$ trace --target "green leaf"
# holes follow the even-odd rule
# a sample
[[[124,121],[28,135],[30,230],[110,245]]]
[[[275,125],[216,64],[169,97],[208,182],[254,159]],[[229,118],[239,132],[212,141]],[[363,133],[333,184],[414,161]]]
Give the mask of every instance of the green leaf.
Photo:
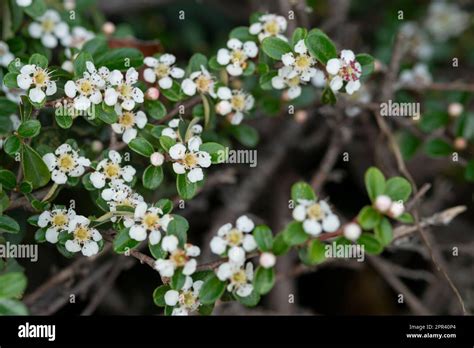
[[[134,48],[119,48],[110,50],[98,56],[95,60],[96,66],[105,66],[112,70],[115,69],[122,70],[126,70],[132,67],[140,67],[143,63],[143,54],[138,50]]]
[[[199,150],[202,151],[209,153],[211,157],[211,161],[213,164],[222,163],[226,160],[226,149],[223,145],[213,142],[208,142],[200,145]]]
[[[277,256],[286,254],[289,250],[291,246],[286,243],[283,233],[279,233],[275,236],[273,244],[273,253]]]
[[[321,30],[316,30],[309,33],[305,40],[305,44],[309,51],[321,64],[326,65],[329,60],[337,57],[337,51],[335,46],[331,39],[325,34]]]
[[[297,204],[299,200],[315,200],[316,196],[311,186],[305,182],[300,181],[292,185],[291,192],[291,197],[295,204]]]
[[[86,42],[82,47],[82,51],[87,52],[93,56],[94,57],[98,56],[105,53],[109,48],[108,47],[107,41],[105,37],[101,37],[99,36]]]
[[[159,243],[154,245],[151,245],[149,242],[149,249],[152,256],[156,259],[162,259],[166,258],[167,253],[162,249]]]
[[[17,114],[18,110],[18,105],[5,97],[0,97],[0,117],[8,117],[13,114]],[[6,121],[1,121],[4,122]]]
[[[199,295],[200,302],[203,304],[212,304],[216,302],[222,295],[225,291],[226,283],[219,280],[216,275],[212,274],[210,277],[205,280],[201,288]]]
[[[18,298],[22,295],[26,288],[27,282],[27,278],[23,273],[19,272],[10,272],[0,276],[0,298]]]
[[[249,29],[249,27],[243,26],[239,27],[236,27],[229,33],[229,37],[238,39],[243,42],[250,41],[254,41],[256,37],[255,35],[250,34]]]
[[[370,230],[374,228],[378,225],[382,217],[380,213],[375,210],[375,209],[369,206],[365,206],[360,212],[357,218],[358,221],[362,228],[366,230]]]
[[[73,123],[73,118],[69,114],[60,112],[62,113],[55,113],[55,119],[60,128],[67,129],[71,127]]]
[[[401,177],[393,177],[386,181],[385,194],[390,197],[394,201],[400,201],[406,202],[409,197],[412,191],[411,184],[405,179]]]
[[[170,285],[172,289],[177,290],[181,290],[185,283],[186,279],[186,275],[182,274],[183,268],[179,268],[181,269],[176,270],[171,278]]]
[[[12,157],[19,152],[21,146],[21,142],[18,136],[14,135],[10,135],[5,141],[3,147],[5,152]]]
[[[377,198],[376,197],[384,193],[385,189],[385,178],[381,171],[374,167],[370,167],[365,174],[365,185],[370,199],[373,201]]]
[[[283,236],[285,242],[289,245],[291,246],[301,244],[305,242],[309,237],[307,233],[303,230],[302,223],[300,222],[294,221],[290,223],[289,223],[283,233],[284,238]]]
[[[14,89],[18,89],[17,79],[18,73],[14,73],[10,72],[3,77],[3,83],[7,88]]]
[[[22,122],[26,121],[26,120],[30,119],[33,110],[33,106],[29,99],[26,95],[22,95],[24,96],[21,96],[20,110],[20,118]]]
[[[21,123],[18,129],[18,133],[21,137],[26,138],[31,138],[36,136],[39,134],[41,127],[41,123],[37,120],[28,120],[22,123]]]
[[[32,148],[28,144],[23,144],[21,148],[21,159],[24,176],[25,181],[27,181],[31,183],[35,189],[41,187],[45,185],[49,182],[50,178],[50,173],[46,165],[38,153]]]
[[[142,156],[149,157],[153,154],[154,150],[152,145],[149,141],[144,138],[140,137],[136,137],[138,138],[133,139],[128,145],[130,149],[131,149]]]
[[[421,141],[419,138],[407,131],[404,131],[397,137],[401,152],[404,159],[407,160],[411,159],[414,155],[418,149],[421,143]]]
[[[159,307],[165,307],[166,305],[164,297],[167,291],[171,290],[170,286],[166,285],[161,285],[154,290],[153,294],[153,298],[155,305],[157,305]]]
[[[414,218],[410,213],[406,212],[394,219],[396,220],[406,224],[411,224],[415,222]]]
[[[162,103],[158,100],[145,100],[144,105],[149,115],[154,119],[159,120],[166,116],[167,112],[166,108],[163,103]]]
[[[450,155],[454,151],[451,145],[449,144],[445,141],[441,139],[437,138],[430,140],[426,142],[424,149],[425,153],[429,156],[434,157],[442,157]]]
[[[0,315],[12,316],[21,315],[27,315],[28,311],[25,305],[21,302],[16,300],[8,299],[0,299]]]
[[[36,53],[35,53],[30,57],[29,62],[29,64],[32,64],[40,67],[44,69],[46,69],[48,66],[48,59],[44,56],[40,54]]]
[[[23,9],[27,15],[28,14],[30,17],[35,18],[39,17],[44,14],[47,8],[46,4],[45,4],[44,0],[33,0],[33,2],[28,6],[23,8]]]
[[[190,58],[187,70],[188,74],[193,72],[200,71],[201,71],[201,67],[202,65],[205,69],[207,66],[207,60],[206,56],[200,53],[196,53]]]
[[[277,76],[277,72],[275,71],[271,71],[264,73],[260,76],[259,80],[259,84],[262,90],[271,90],[273,89],[272,85],[272,81],[273,77]]]
[[[156,167],[152,165],[149,165],[145,170],[142,177],[143,186],[148,189],[152,190],[158,188],[161,183],[163,179],[163,171],[162,167]]]
[[[365,53],[361,53],[356,55],[356,61],[360,63],[362,68],[362,76],[366,76],[371,74],[374,70],[374,58],[370,55]]]
[[[376,237],[383,247],[384,246],[389,245],[393,239],[393,235],[392,226],[390,222],[385,216],[375,228],[374,231]]]
[[[357,242],[360,245],[364,247],[364,251],[369,254],[379,254],[383,251],[383,247],[376,237],[372,234],[366,233],[362,233]]]
[[[293,47],[301,40],[304,40],[307,35],[307,29],[305,28],[296,28],[293,33],[292,36],[291,42]]]
[[[178,194],[185,200],[191,199],[195,194],[197,189],[197,185],[196,183],[192,183],[187,179],[187,175],[185,174],[178,174],[177,177],[176,182]]]
[[[276,60],[280,60],[282,55],[286,53],[292,52],[292,50],[289,44],[285,41],[279,38],[275,37],[267,37],[262,41],[262,45],[261,47],[264,52],[270,57]]]
[[[176,142],[174,139],[173,139],[167,136],[161,136],[159,139],[161,147],[167,152],[169,152],[170,148],[177,143]]]
[[[140,242],[133,239],[129,236],[129,228],[124,228],[119,231],[113,241],[113,248],[116,253],[123,254],[136,247],[140,244]]]
[[[249,295],[245,297],[241,297],[236,294],[234,294],[235,299],[240,303],[247,307],[255,307],[259,302],[261,298],[260,294],[254,289]]]
[[[19,232],[20,228],[19,224],[12,218],[6,215],[1,215],[0,218],[0,232],[15,233],[15,234]]]
[[[321,241],[317,239],[313,239],[309,244],[307,248],[307,255],[306,255],[308,263],[312,265],[317,264],[322,262],[326,259],[325,252],[325,244],[321,242]]]
[[[332,105],[336,104],[337,100],[337,99],[332,89],[328,86],[326,86],[323,91],[321,97],[321,102],[324,104]]]
[[[256,292],[262,295],[266,294],[273,288],[275,281],[275,272],[273,267],[268,269],[258,266],[255,274],[253,284],[254,284],[254,288]]]
[[[76,77],[81,78],[83,77],[84,72],[88,71],[87,70],[86,65],[87,62],[93,62],[93,60],[92,56],[89,52],[83,51],[75,58],[74,63],[74,73]]]
[[[16,177],[14,173],[8,170],[4,169],[0,170],[0,184],[4,187],[2,188],[10,190],[16,187]]]
[[[243,124],[232,126],[231,125],[230,130],[231,134],[243,145],[247,147],[253,148],[257,145],[259,140],[259,136],[258,131],[254,128],[250,126]]]
[[[467,164],[464,175],[466,180],[471,182],[474,181],[474,160],[470,160]]]
[[[427,133],[432,133],[433,131],[446,125],[449,123],[449,116],[447,112],[437,111],[430,111],[432,112],[427,112],[422,115],[419,125],[421,130]]]
[[[273,237],[272,232],[270,228],[264,225],[260,225],[255,228],[253,232],[253,235],[258,247],[261,251],[271,251],[273,247]]]
[[[172,216],[172,220],[170,221],[168,225],[167,232],[169,235],[174,235],[178,238],[180,246],[183,247],[187,240],[187,232],[189,229],[189,224],[187,220],[183,217],[179,215],[173,214]]]
[[[163,96],[170,101],[175,102],[179,101],[182,97],[181,88],[179,84],[175,81],[173,81],[172,87],[168,89],[161,89],[160,91]]]

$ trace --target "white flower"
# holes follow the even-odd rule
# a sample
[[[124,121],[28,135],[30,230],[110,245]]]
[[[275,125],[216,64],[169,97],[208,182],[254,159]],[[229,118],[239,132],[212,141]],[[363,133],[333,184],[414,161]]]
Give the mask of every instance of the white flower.
[[[50,211],[45,211],[39,216],[38,221],[38,226],[41,228],[46,228],[47,226],[45,237],[47,241],[54,244],[57,243],[58,239],[59,232],[67,230],[70,220],[75,219],[76,213],[71,209],[68,210],[64,209],[53,209]]]
[[[252,293],[253,289],[252,281],[253,279],[253,266],[251,262],[247,262],[245,269],[243,268],[243,264],[238,264],[231,262],[226,262],[219,266],[216,272],[217,277],[222,281],[230,280],[227,289],[230,292],[235,292],[238,296],[243,297],[247,297]]]
[[[295,53],[291,52],[282,55],[282,61],[284,65],[292,68],[300,77],[302,81],[306,82],[310,81],[312,77],[316,74],[317,70],[314,66],[316,62],[314,58],[310,55],[304,42],[304,40],[299,40],[295,45],[294,49]]]
[[[144,99],[144,94],[138,87],[134,87],[134,85],[138,80],[138,72],[133,68],[129,68],[126,73],[125,80],[122,73],[118,70],[112,71],[108,77],[108,83],[111,85],[105,90],[104,100],[107,105],[114,106],[119,103],[122,108],[130,112],[135,107],[136,103],[143,103]]]
[[[57,184],[65,184],[68,177],[78,177],[83,175],[86,166],[90,166],[90,160],[79,155],[77,151],[73,149],[69,144],[63,144],[57,148],[54,153],[49,153],[43,156],[43,160],[51,173],[52,180]]]
[[[162,247],[168,254],[166,259],[158,259],[155,263],[155,269],[159,272],[162,277],[172,277],[176,269],[182,268],[182,273],[187,276],[191,275],[196,271],[197,263],[195,257],[200,256],[200,250],[199,248],[188,243],[184,245],[184,249],[180,248],[177,237],[173,235],[163,237]]]
[[[230,261],[239,264],[243,264],[246,258],[246,252],[250,252],[256,249],[257,245],[253,236],[251,233],[255,226],[254,222],[246,216],[244,215],[236,219],[236,224],[235,228],[231,223],[226,224],[218,229],[217,236],[213,237],[210,243],[211,251],[216,254],[220,255],[224,255],[227,253]]]
[[[20,70],[20,73],[17,77],[17,83],[20,88],[26,91],[29,91],[28,95],[31,100],[35,103],[42,103],[44,99],[48,96],[54,95],[57,91],[57,87],[55,82],[51,80],[49,73],[47,70],[33,64],[24,65]]]
[[[88,41],[94,38],[95,34],[91,31],[90,31],[85,28],[80,26],[75,26],[77,27],[72,28],[70,35],[65,36],[61,38],[61,43],[64,47],[82,49],[83,45]]]
[[[220,87],[217,92],[217,95],[220,100],[216,105],[216,113],[223,115],[228,115],[231,124],[237,125],[241,123],[242,119],[244,118],[244,114],[253,108],[255,101],[252,95],[241,90],[231,90],[227,87]]]
[[[0,66],[7,67],[8,67],[9,63],[14,59],[14,55],[10,52],[8,45],[5,42],[1,41],[0,42]]]
[[[232,76],[240,76],[248,66],[248,59],[257,57],[258,52],[258,48],[254,41],[248,41],[243,43],[239,40],[235,38],[231,38],[227,43],[228,50],[227,48],[218,49],[217,58],[217,62],[221,65],[226,67],[226,71]]]
[[[144,202],[140,202],[136,205],[133,217],[124,217],[124,223],[125,227],[130,228],[129,234],[132,239],[139,241],[143,241],[148,237],[151,245],[155,245],[158,244],[161,238],[161,231],[166,231],[169,223],[172,219],[171,215],[167,214],[164,214],[160,208],[149,206]]]
[[[100,76],[92,62],[88,61],[86,64],[87,71],[84,72],[83,77],[75,81],[67,81],[64,88],[65,94],[70,98],[74,98],[74,108],[78,110],[86,110],[91,107],[91,103],[95,105],[102,103],[102,90],[105,86],[105,80]]]
[[[360,79],[362,72],[362,68],[359,62],[356,61],[355,54],[350,50],[342,50],[340,54],[340,58],[332,58],[327,63],[326,70],[331,76],[329,85],[333,91],[337,91],[341,89],[346,82],[345,91],[350,95],[352,94],[360,88]]]
[[[325,76],[324,72],[318,69],[316,69],[316,73],[314,75],[311,79],[311,82],[313,86],[318,87],[325,87],[327,82],[326,76]]]
[[[31,5],[33,0],[16,0],[17,5],[21,7],[27,7]]]
[[[43,45],[48,48],[54,48],[58,45],[58,40],[66,37],[69,33],[69,28],[67,24],[61,20],[59,13],[55,10],[49,9],[41,16],[36,19],[37,21],[31,23],[28,28],[28,31],[31,37],[35,38],[40,39]]]
[[[153,166],[157,167],[162,165],[164,162],[165,158],[163,154],[159,152],[154,152],[150,157],[150,162]]]
[[[249,29],[250,34],[254,35],[258,35],[259,41],[263,41],[266,37],[274,36],[282,39],[287,41],[286,37],[281,34],[286,31],[287,25],[286,19],[282,16],[271,14],[266,14],[259,17],[258,21],[252,24]]]
[[[174,163],[173,164],[173,169],[176,174],[186,174],[189,181],[193,183],[203,180],[204,176],[202,168],[208,168],[211,164],[211,158],[210,154],[204,151],[200,151],[199,148],[203,141],[199,137],[195,136],[188,139],[187,146],[181,143],[178,143],[172,146],[169,150],[169,154]]]
[[[162,131],[161,136],[166,136],[171,138],[175,140],[179,138],[178,127],[179,127],[180,119],[176,118],[171,120],[168,123],[168,127],[164,128]],[[194,124],[191,128],[191,136],[196,136],[201,134],[203,130],[202,126],[198,124]]]
[[[268,269],[274,266],[276,262],[276,258],[274,254],[269,252],[263,252],[260,256],[259,262],[261,266]]]
[[[187,277],[184,285],[180,291],[173,290],[169,290],[165,293],[165,297],[164,297],[166,305],[173,307],[172,315],[189,315],[190,312],[194,312],[198,309],[200,305],[199,298],[199,293],[203,283],[204,282],[200,280],[196,281],[192,281],[191,277]]]
[[[208,94],[212,97],[215,97],[215,79],[204,66],[201,66],[201,71],[192,72],[189,77],[183,80],[181,86],[182,91],[188,96],[192,96],[196,94],[196,92],[203,94]]]
[[[99,246],[98,242],[102,240],[101,234],[94,228],[89,227],[90,220],[85,217],[80,215],[77,215],[72,219],[70,221],[67,229],[68,233],[73,234],[73,239],[66,242],[65,245],[66,250],[73,253],[81,251],[83,255],[89,257],[97,254],[99,250]]]
[[[380,195],[376,197],[374,204],[375,207],[378,211],[383,213],[384,212],[388,211],[392,203],[392,201],[390,197],[386,195]]]
[[[432,83],[432,77],[430,73],[427,65],[423,63],[417,63],[412,69],[408,69],[401,72],[397,86],[398,87],[402,86],[403,87],[420,88],[428,85]]]
[[[284,66],[278,70],[278,74],[272,78],[271,82],[273,88],[278,89],[283,89],[288,88],[287,93],[289,99],[294,99],[300,96],[302,91],[300,85],[302,81],[300,76],[296,70],[289,66]]]
[[[318,235],[322,232],[334,232],[339,228],[340,224],[339,218],[334,214],[333,214],[329,205],[324,201],[317,201],[300,199],[295,207],[293,211],[293,218],[298,221],[303,222],[303,228],[306,233],[314,236]]]
[[[132,111],[124,110],[117,104],[114,109],[118,116],[118,122],[111,125],[112,128],[115,133],[122,134],[122,140],[128,144],[132,140],[136,138],[138,132],[137,129],[143,129],[146,125],[148,120],[146,114],[141,110],[136,112]]]
[[[104,189],[101,193],[101,197],[106,201],[109,207],[110,212],[115,212],[117,206],[128,206],[134,208],[140,203],[144,201],[143,197],[137,193],[132,190],[128,185],[126,185],[122,179],[111,179],[113,180],[109,183],[109,187]],[[116,221],[116,216],[111,217],[111,221]]]
[[[344,237],[350,240],[355,242],[360,237],[362,230],[361,232],[361,227],[356,223],[351,222],[351,223],[346,224],[343,229],[343,233]]]
[[[388,212],[391,217],[396,218],[400,216],[404,213],[405,210],[404,205],[402,202],[400,202],[396,201],[398,202],[393,202],[390,207]]]
[[[91,173],[90,178],[91,181],[94,186],[99,189],[103,188],[108,180],[110,181],[114,179],[122,179],[126,182],[131,182],[136,173],[136,171],[132,166],[128,165],[121,167],[122,157],[118,152],[114,150],[110,150],[108,154],[108,158],[101,160],[98,164],[95,172]]]
[[[433,36],[435,40],[443,42],[449,39],[449,38],[459,36],[469,25],[470,16],[469,13],[462,11],[456,3],[448,3],[437,1],[439,2],[432,2],[429,7],[428,12],[428,17],[425,23],[426,28]]]
[[[176,60],[175,56],[171,54],[162,54],[157,58],[151,57],[147,57],[144,59],[144,63],[148,68],[145,69],[143,75],[146,82],[153,83],[158,80],[158,85],[163,89],[167,89],[171,88],[173,83],[173,79],[179,79],[183,78],[185,73],[183,69],[173,66]]]

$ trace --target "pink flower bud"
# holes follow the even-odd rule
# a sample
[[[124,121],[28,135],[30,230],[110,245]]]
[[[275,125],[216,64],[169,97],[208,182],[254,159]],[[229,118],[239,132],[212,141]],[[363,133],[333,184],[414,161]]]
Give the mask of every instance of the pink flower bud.
[[[392,200],[386,195],[379,195],[381,196],[377,196],[377,197],[374,204],[376,209],[380,212],[386,212],[390,207],[392,203]]]
[[[276,258],[275,255],[269,252],[263,252],[260,256],[260,257],[259,261],[261,266],[264,268],[270,268],[274,266],[276,262]]]
[[[158,89],[154,87],[152,87],[148,89],[145,94],[145,98],[148,100],[156,100],[159,98],[160,94],[160,93]]]
[[[403,203],[399,202],[393,202],[391,206],[390,205],[389,213],[391,217],[396,218],[403,214],[405,209]]]
[[[159,152],[154,152],[150,157],[150,161],[153,166],[161,166],[164,162],[164,155]]]
[[[455,102],[457,103],[453,103],[449,104],[448,109],[448,114],[452,117],[456,117],[460,116],[463,111],[464,108],[462,104]]]
[[[115,32],[116,28],[114,24],[111,22],[107,22],[103,24],[102,29],[103,33],[107,35],[111,35]]]
[[[361,230],[360,226],[356,223],[351,222],[351,223],[346,224],[343,229],[343,233],[344,237],[352,241],[356,241],[360,236],[362,231]]]

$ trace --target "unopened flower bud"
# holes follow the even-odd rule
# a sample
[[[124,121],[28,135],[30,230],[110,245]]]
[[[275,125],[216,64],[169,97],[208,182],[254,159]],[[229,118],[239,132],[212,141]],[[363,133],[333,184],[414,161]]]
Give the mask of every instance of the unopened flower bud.
[[[396,218],[403,214],[405,209],[403,203],[399,202],[393,202],[390,207],[389,211],[389,215],[394,218]]]
[[[360,236],[362,231],[361,230],[360,226],[356,223],[353,222],[349,223],[344,226],[343,233],[344,237],[352,241],[356,241]]]
[[[162,153],[158,152],[154,152],[150,157],[150,161],[153,166],[161,166],[164,162],[164,157]]]
[[[93,140],[91,144],[92,151],[93,151],[97,153],[103,150],[103,144],[102,142],[98,140]]]
[[[116,28],[114,24],[111,22],[107,22],[103,24],[102,29],[103,33],[107,35],[111,35],[115,32]]]
[[[301,123],[307,122],[306,121],[308,117],[308,114],[306,110],[297,110],[294,116],[296,122]]]
[[[457,137],[454,142],[454,146],[456,150],[462,150],[466,149],[467,145],[467,143],[466,139],[462,137]]]
[[[386,212],[391,206],[392,202],[391,198],[386,195],[378,195],[376,199],[374,204],[376,209],[380,212]]]
[[[457,102],[449,104],[448,109],[448,114],[452,117],[457,117],[461,115],[463,111],[464,108],[462,104]]]
[[[260,256],[260,257],[259,261],[261,266],[264,268],[270,268],[274,266],[276,262],[276,258],[275,255],[269,252],[263,252]]]
[[[158,89],[154,87],[152,87],[148,89],[145,94],[145,98],[148,100],[158,100],[160,94]]]

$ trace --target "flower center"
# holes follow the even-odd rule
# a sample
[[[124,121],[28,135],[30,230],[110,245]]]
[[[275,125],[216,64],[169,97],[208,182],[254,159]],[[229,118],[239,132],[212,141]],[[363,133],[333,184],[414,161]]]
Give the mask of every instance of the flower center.
[[[142,220],[144,225],[148,228],[146,229],[152,229],[156,226],[160,219],[158,215],[153,213],[147,213]]]
[[[190,168],[194,168],[197,164],[197,158],[195,154],[193,153],[187,153],[184,158],[183,161],[186,167]]]
[[[55,215],[52,220],[52,224],[55,226],[59,226],[58,227],[66,225],[68,221],[68,219],[66,215],[62,213],[59,213]]]
[[[275,36],[276,35],[279,33],[279,26],[276,20],[271,20],[267,22],[266,22],[264,26],[264,30],[271,35]]]
[[[125,127],[128,128],[134,125],[135,121],[134,120],[134,114],[131,112],[125,112],[120,116],[119,121],[119,123]]]
[[[325,214],[320,205],[316,203],[315,203],[308,208],[307,211],[308,216],[312,219],[318,220],[322,220],[324,218]]]
[[[159,78],[166,77],[169,75],[170,68],[168,65],[161,63],[155,68],[155,72],[156,74]]]
[[[130,98],[132,94],[132,86],[128,84],[124,83],[124,84],[119,85],[118,90],[119,94],[123,96],[125,98]]]
[[[342,78],[346,81],[356,81],[359,79],[361,72],[355,65],[355,61],[351,61],[348,65],[344,65],[341,69],[339,73]]]
[[[247,277],[244,270],[240,270],[233,274],[231,279],[232,283],[237,284],[245,284],[247,280]]]
[[[210,78],[204,75],[200,75],[196,80],[195,83],[197,87],[197,89],[201,92],[208,92],[210,88],[212,81]]]
[[[41,23],[43,31],[47,33],[51,33],[54,30],[55,26],[55,22],[51,19],[48,18],[48,19],[43,20],[42,25]]]
[[[80,226],[74,231],[74,235],[75,239],[81,242],[84,242],[90,239],[90,233],[89,229],[82,226]]]
[[[61,155],[58,161],[59,167],[62,171],[68,171],[72,170],[75,166],[76,164],[74,159],[71,155],[66,153],[66,154]]]
[[[247,57],[243,51],[239,49],[236,49],[232,51],[231,56],[231,60],[234,65],[239,65],[243,67],[246,66],[245,60],[246,62]]]
[[[239,230],[235,228],[231,230],[230,230],[226,238],[229,244],[233,246],[240,245],[241,242],[243,238],[243,233]]]
[[[287,82],[290,87],[295,87],[299,85],[300,83],[300,77],[297,75],[289,79],[288,80]]]
[[[181,267],[185,265],[187,261],[187,257],[185,251],[180,249],[176,249],[178,250],[173,251],[170,257],[170,259],[177,267]]]
[[[196,303],[196,298],[192,292],[190,291],[186,291],[182,293],[180,297],[180,303],[184,305],[185,307],[190,308],[194,307],[194,306]]]
[[[231,100],[231,104],[234,109],[240,111],[242,111],[245,107],[245,96],[241,94],[236,95],[232,96]]]
[[[89,80],[84,80],[79,84],[79,88],[82,94],[86,95],[90,95],[92,91],[92,85]]]
[[[40,69],[38,70],[36,70],[33,76],[34,81],[37,86],[44,86],[48,80],[49,79],[47,74],[44,70]]]
[[[105,166],[104,170],[105,174],[108,178],[114,178],[118,176],[120,172],[120,166],[114,163],[109,163]]]
[[[312,62],[310,57],[306,55],[299,55],[295,60],[295,66],[300,69],[303,70],[305,70],[309,68]]]

